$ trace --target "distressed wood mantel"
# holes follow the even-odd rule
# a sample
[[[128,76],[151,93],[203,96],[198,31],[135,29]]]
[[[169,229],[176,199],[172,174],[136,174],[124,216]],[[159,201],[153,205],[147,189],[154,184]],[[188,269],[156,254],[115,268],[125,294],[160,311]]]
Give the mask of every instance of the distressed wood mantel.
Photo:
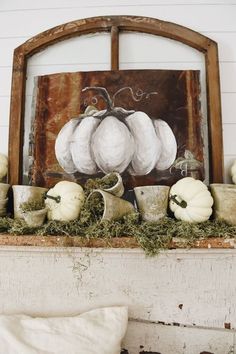
[[[75,236],[49,236],[27,235],[18,235],[0,234],[0,246],[24,246],[47,247],[75,247],[98,248],[115,248],[113,249],[121,248],[136,249],[140,248],[135,238],[130,237],[126,237],[100,238],[97,239],[93,238],[89,239],[85,239],[81,237]],[[194,245],[190,248],[203,249],[236,249],[236,243],[235,239],[213,238],[209,239],[204,239],[196,241]],[[169,249],[182,249],[186,248],[186,244],[182,243],[180,238],[173,238],[169,246]]]

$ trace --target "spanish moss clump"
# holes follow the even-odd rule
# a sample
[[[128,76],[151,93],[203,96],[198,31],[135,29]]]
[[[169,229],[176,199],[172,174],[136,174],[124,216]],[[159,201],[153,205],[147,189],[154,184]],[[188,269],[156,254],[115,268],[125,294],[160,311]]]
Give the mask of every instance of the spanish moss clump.
[[[116,184],[118,181],[116,174],[112,173],[110,173],[102,178],[88,179],[84,185],[85,193],[88,194],[93,190],[96,189],[102,189],[102,190],[111,188],[116,185]]]
[[[53,220],[49,221],[38,229],[37,231],[37,235],[46,236],[50,236],[48,235],[55,236],[61,235],[70,236],[82,236],[83,232],[83,226],[82,228],[78,220],[76,220],[68,222],[65,222]]]
[[[99,192],[93,192],[87,199],[83,209],[85,209],[90,213],[89,217],[91,220],[91,222],[95,222],[99,220],[101,220],[102,217],[104,212],[104,206],[105,208],[103,197]]]
[[[10,230],[13,220],[11,218],[7,217],[0,217],[0,232],[6,233],[7,232]]]
[[[20,219],[14,219],[8,232],[13,235],[32,235],[37,233],[37,228],[31,227],[28,226],[24,220]]]
[[[40,210],[46,207],[45,206],[43,199],[42,201],[36,200],[38,201],[33,200],[32,201],[28,201],[21,204],[20,207],[20,208],[22,212],[26,212]]]

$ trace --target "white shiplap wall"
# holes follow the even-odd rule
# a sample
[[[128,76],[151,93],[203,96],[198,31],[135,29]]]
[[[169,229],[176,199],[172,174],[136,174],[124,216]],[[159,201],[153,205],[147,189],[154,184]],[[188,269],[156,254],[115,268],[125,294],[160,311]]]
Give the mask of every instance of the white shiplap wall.
[[[13,50],[24,41],[42,31],[63,23],[80,18],[103,15],[138,15],[154,17],[183,25],[206,35],[218,42],[219,50],[222,98],[225,169],[226,180],[230,180],[228,174],[228,167],[236,156],[236,46],[236,0],[169,0],[165,1],[157,0],[123,0],[119,1],[111,0],[67,0],[43,0],[36,2],[29,0],[1,0],[0,5],[0,99],[0,152],[7,153],[8,145],[8,133],[12,59]],[[109,35],[102,35],[101,39],[90,37],[90,44],[83,39],[70,39],[64,48],[60,43],[31,59],[28,75],[27,101],[29,110],[31,99],[33,76],[41,74],[62,71],[95,70],[109,69]],[[197,52],[184,47],[170,40],[139,36],[134,35],[123,35],[121,43],[121,68],[184,68],[203,69],[203,57]],[[202,75],[204,81],[204,71]]]

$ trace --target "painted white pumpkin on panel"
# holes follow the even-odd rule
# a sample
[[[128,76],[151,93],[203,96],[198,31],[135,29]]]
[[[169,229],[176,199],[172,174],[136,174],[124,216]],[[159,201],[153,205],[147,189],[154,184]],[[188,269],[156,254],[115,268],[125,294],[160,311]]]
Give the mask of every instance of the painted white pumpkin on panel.
[[[170,190],[170,201],[169,205],[174,214],[177,219],[188,222],[202,222],[208,220],[212,212],[213,199],[205,184],[201,180],[196,180],[191,177],[186,177],[181,179],[172,186]]]
[[[236,184],[236,160],[235,160],[231,167],[231,175],[233,183]]]
[[[8,159],[5,155],[0,153],[0,180],[6,176],[8,171]]]
[[[55,145],[55,151],[57,159],[61,167],[68,173],[73,173],[77,171],[89,175],[93,175],[101,171],[105,173],[115,172],[122,173],[127,169],[131,175],[145,175],[151,172],[155,168],[158,170],[164,170],[169,168],[173,163],[176,157],[177,149],[177,145],[175,137],[171,129],[167,123],[160,119],[152,120],[146,113],[139,111],[127,111],[120,107],[114,107],[113,102],[105,88],[97,87],[89,87],[82,90],[97,90],[104,98],[107,104],[107,109],[102,111],[97,111],[94,109],[86,110],[82,117],[72,119],[62,128],[57,137]]]
[[[72,182],[66,181],[62,181],[57,183],[54,187],[49,190],[46,195],[45,204],[48,209],[48,213],[47,215],[49,220],[68,221],[74,220],[78,218],[79,214],[84,202],[85,197],[83,189],[79,184]]]

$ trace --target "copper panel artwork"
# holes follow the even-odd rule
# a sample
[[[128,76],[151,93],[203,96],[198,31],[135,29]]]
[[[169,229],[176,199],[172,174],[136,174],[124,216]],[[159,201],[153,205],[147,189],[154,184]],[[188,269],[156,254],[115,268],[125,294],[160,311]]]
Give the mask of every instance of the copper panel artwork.
[[[62,179],[77,181],[83,184],[87,178],[103,176],[104,172],[99,169],[92,175],[80,172],[68,173],[59,165],[55,153],[55,141],[62,127],[73,118],[77,117],[84,112],[87,106],[94,105],[99,111],[108,108],[106,103],[96,90],[81,91],[87,87],[105,87],[110,96],[114,98],[114,106],[129,110],[145,112],[154,124],[156,120],[162,120],[170,127],[177,142],[177,151],[171,164],[165,169],[154,166],[149,172],[143,174],[130,172],[130,164],[121,172],[127,189],[131,189],[136,186],[142,185],[163,184],[171,185],[176,181],[184,176],[189,175],[203,179],[208,172],[204,166],[204,151],[201,126],[199,71],[189,70],[131,70],[117,71],[109,71],[62,73],[54,74],[38,77],[36,82],[35,113],[32,128],[30,147],[30,153],[33,163],[30,168],[30,181],[33,185],[50,187]],[[137,133],[141,139],[143,131]],[[111,135],[117,133],[111,130]],[[166,144],[170,144],[167,137]]]

